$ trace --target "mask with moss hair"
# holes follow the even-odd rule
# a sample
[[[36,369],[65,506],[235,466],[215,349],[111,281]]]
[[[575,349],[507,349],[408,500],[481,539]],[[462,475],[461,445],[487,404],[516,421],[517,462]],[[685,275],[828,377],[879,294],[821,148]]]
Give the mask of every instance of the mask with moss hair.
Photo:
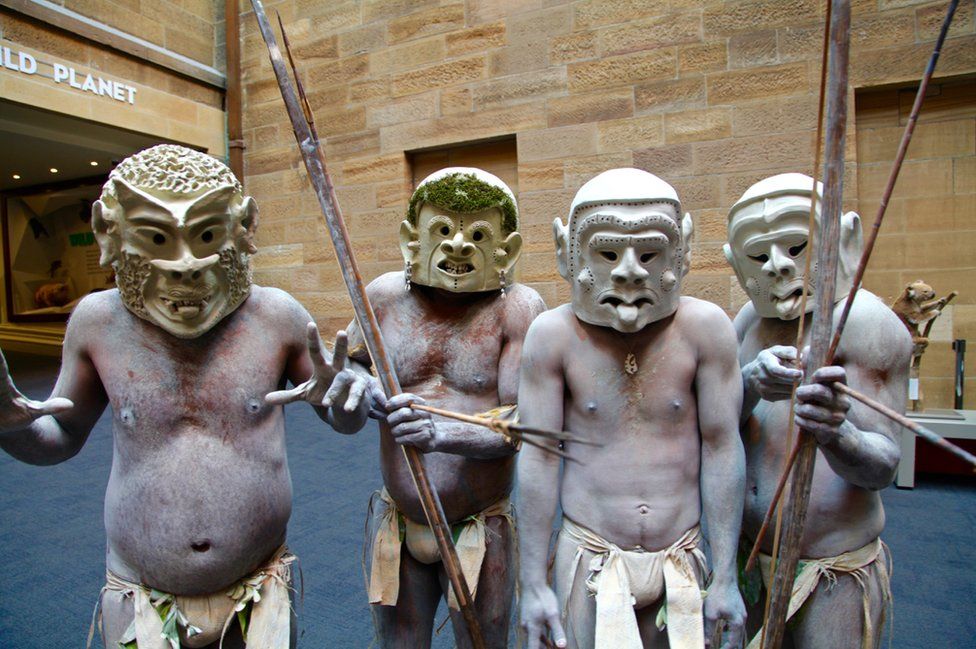
[[[509,277],[521,251],[522,239],[518,231],[518,216],[515,198],[508,186],[496,176],[476,168],[452,167],[438,171],[424,179],[411,197],[406,218],[400,225],[400,244],[410,282],[454,292],[473,292],[497,290],[503,287],[503,278]]]
[[[243,196],[240,183],[223,163],[204,153],[176,145],[159,145],[127,157],[112,171],[93,210],[92,226],[101,251],[100,264],[114,268],[122,302],[133,314],[152,323],[179,338],[199,338],[237,308],[249,295],[251,280],[249,256],[256,252],[253,236],[257,221],[257,208],[252,198]]]

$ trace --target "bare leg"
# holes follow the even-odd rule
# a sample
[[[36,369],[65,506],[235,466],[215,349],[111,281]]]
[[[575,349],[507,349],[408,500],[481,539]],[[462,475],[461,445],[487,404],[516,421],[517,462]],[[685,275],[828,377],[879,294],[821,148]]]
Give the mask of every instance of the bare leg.
[[[595,553],[584,550],[575,574],[571,574],[577,548],[577,544],[568,539],[565,534],[560,533],[556,539],[553,581],[560,608],[564,615],[563,623],[569,649],[593,649],[595,638],[595,618],[596,610],[595,599],[587,594],[585,583],[587,568]]]
[[[496,516],[486,520],[487,534],[486,552],[480,575],[474,603],[486,647],[504,649],[508,646],[508,638],[514,592],[516,568],[514,562],[514,535],[511,526],[504,516]],[[466,649],[472,645],[461,611],[450,611],[456,644],[461,649]],[[440,571],[441,586],[446,594],[449,587],[446,573],[442,567]]]
[[[404,547],[401,554],[400,567],[400,582],[397,606],[372,605],[372,609],[381,647],[393,649],[399,647],[421,648],[430,646],[434,620],[441,592],[436,565],[425,565],[414,559]]]
[[[661,630],[658,629],[656,623],[658,612],[662,604],[661,599],[636,611],[637,622],[644,649],[667,649],[669,645],[667,633],[667,629]]]
[[[796,649],[860,649],[862,645],[863,618],[862,589],[851,575],[839,575],[832,589],[826,579],[822,580],[795,618],[791,633]],[[882,630],[883,601],[877,566],[873,565],[867,569],[868,575],[864,580],[870,603],[870,616],[874,636],[871,641],[870,647],[879,647]]]

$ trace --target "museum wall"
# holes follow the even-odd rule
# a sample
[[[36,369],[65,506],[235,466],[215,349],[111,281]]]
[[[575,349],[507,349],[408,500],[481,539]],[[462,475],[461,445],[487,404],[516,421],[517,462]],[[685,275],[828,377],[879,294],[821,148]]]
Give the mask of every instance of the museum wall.
[[[266,3],[282,15],[296,54],[363,273],[367,279],[402,267],[396,234],[410,191],[412,152],[513,135],[517,143],[517,177],[525,245],[519,277],[539,291],[551,307],[567,299],[568,288],[555,269],[550,222],[565,213],[577,188],[600,170],[633,164],[673,182],[696,223],[692,271],[685,281],[685,293],[711,300],[733,314],[745,299],[722,255],[727,209],[749,184],[764,176],[786,171],[811,172],[816,124],[823,8],[817,0],[702,1],[587,0],[578,2],[475,0],[453,2],[370,0],[331,3],[287,0]],[[290,291],[309,308],[327,332],[348,323],[351,311],[314,197],[309,188],[249,2],[241,2],[246,183],[262,208],[255,279]],[[851,81],[857,91],[910,84],[921,77],[947,3],[904,0],[854,0]],[[976,72],[973,0],[963,0],[939,65],[938,77],[951,78]],[[859,183],[859,154],[864,145],[851,110],[846,181],[847,206],[872,219],[877,205],[876,168],[872,167],[869,182]],[[904,247],[883,245],[866,282],[888,300],[900,290]],[[928,278],[942,291],[968,288],[946,276],[947,260],[932,243],[930,262],[914,262],[903,274]],[[941,218],[934,227],[959,251],[973,241],[970,220]],[[971,161],[960,165],[959,192],[973,194]],[[973,293],[957,298],[953,310],[974,304]],[[924,215],[935,211],[924,200],[912,205]],[[922,367],[944,363],[939,350]],[[973,272],[973,254],[957,261]],[[882,166],[874,153],[864,163]],[[969,312],[954,323],[973,320]]]

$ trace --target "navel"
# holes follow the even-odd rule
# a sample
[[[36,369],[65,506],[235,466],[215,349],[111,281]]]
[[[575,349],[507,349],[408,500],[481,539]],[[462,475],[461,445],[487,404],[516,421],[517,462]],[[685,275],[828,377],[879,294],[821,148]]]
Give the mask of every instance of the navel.
[[[595,413],[598,408],[596,401],[590,401],[585,404],[585,408],[587,412],[591,413]]]
[[[211,542],[206,539],[197,541],[191,543],[191,548],[196,552],[200,553],[207,552],[211,547]]]
[[[647,504],[642,504],[637,507],[638,511],[641,515],[645,515],[649,514],[650,510],[650,509]]]

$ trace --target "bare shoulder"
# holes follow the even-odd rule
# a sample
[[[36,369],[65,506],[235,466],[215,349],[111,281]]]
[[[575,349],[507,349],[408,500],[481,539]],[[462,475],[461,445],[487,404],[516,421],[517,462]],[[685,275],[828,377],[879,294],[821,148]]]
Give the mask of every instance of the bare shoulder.
[[[569,345],[576,334],[579,323],[569,304],[564,304],[539,314],[531,323],[526,334],[523,349],[523,358],[528,358],[536,360],[552,360],[561,357],[562,353]]]
[[[405,282],[403,273],[398,271],[391,271],[383,274],[373,280],[367,285],[366,290],[367,295],[371,302],[374,306],[387,305],[403,298],[407,293],[405,286]]]
[[[686,296],[682,296],[676,316],[676,322],[687,337],[698,342],[702,346],[710,348],[731,345],[734,350],[737,343],[734,326],[725,311],[713,303],[706,300]]]
[[[87,340],[90,335],[102,337],[117,327],[120,317],[126,317],[126,308],[122,302],[117,288],[89,294],[82,298],[74,308],[69,318],[65,336],[65,345],[80,344]]]
[[[274,287],[268,287],[252,285],[249,297],[242,305],[248,312],[256,315],[262,320],[266,318],[271,319],[278,324],[283,324],[293,322],[300,322],[303,327],[310,319],[308,312],[298,300],[284,290]]]
[[[499,300],[503,313],[506,333],[513,336],[523,336],[532,322],[540,314],[545,311],[546,307],[540,295],[533,289],[522,284],[515,284],[507,289],[504,299]]]
[[[878,367],[907,365],[911,355],[912,345],[911,336],[904,325],[890,308],[879,297],[864,289],[860,289],[854,300],[839,346],[838,355],[847,361]],[[844,304],[841,300],[835,309],[835,321],[839,316]]]

